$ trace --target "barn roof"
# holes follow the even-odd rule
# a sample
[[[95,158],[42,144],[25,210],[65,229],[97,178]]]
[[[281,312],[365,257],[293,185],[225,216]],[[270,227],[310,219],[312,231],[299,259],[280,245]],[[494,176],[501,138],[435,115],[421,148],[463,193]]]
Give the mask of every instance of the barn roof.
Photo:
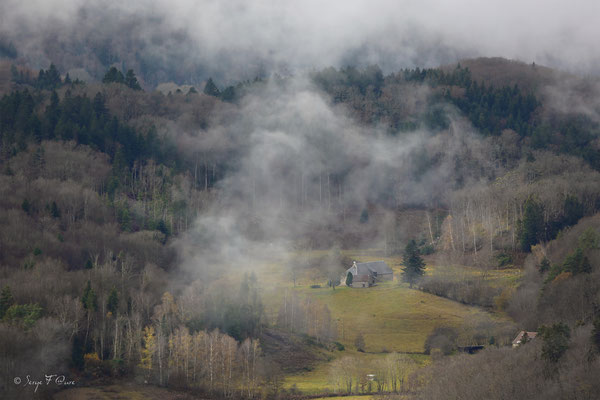
[[[383,261],[372,261],[374,262],[357,263],[347,270],[347,272],[351,272],[355,275],[362,276],[360,275],[365,275],[369,276],[375,272],[379,275],[384,274],[388,274],[393,273],[392,269]]]
[[[374,262],[357,263],[357,267],[360,268],[365,268],[373,272],[377,272],[377,274],[382,274],[391,273],[393,272],[391,268],[383,261],[372,261]]]

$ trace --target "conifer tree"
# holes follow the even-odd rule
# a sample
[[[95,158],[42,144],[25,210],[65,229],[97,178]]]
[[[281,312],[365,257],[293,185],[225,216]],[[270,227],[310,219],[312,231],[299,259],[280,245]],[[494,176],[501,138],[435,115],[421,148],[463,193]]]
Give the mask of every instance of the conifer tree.
[[[207,95],[212,96],[218,97],[220,95],[220,91],[219,90],[213,81],[212,78],[209,78],[204,88],[203,93]]]
[[[113,316],[116,315],[116,314],[118,310],[119,300],[117,291],[115,287],[113,287],[109,295],[107,302],[107,309]]]
[[[533,197],[529,197],[525,202],[523,219],[519,224],[519,242],[523,251],[528,252],[531,250],[531,246],[537,244],[543,237],[544,229],[543,206]]]
[[[142,90],[142,89],[133,70],[129,69],[126,74],[125,78],[124,79],[125,84],[130,88],[136,90]]]
[[[542,350],[542,358],[552,363],[555,363],[559,360],[569,347],[570,329],[565,323],[556,323],[549,327],[543,326],[539,328],[539,333],[543,341]]]
[[[550,262],[545,256],[544,258],[539,266],[539,270],[540,274],[542,274],[546,272],[550,269]]]
[[[50,89],[54,89],[59,86],[60,86],[61,82],[61,79],[60,74],[54,64],[51,64],[49,68],[46,72],[46,88]]]
[[[97,303],[97,297],[94,290],[91,287],[91,282],[92,281],[88,280],[81,300],[84,308],[90,313],[96,311],[98,306]]]
[[[403,281],[409,283],[411,289],[413,285],[418,279],[418,278],[424,275],[424,270],[425,264],[422,258],[418,246],[413,238],[406,246],[403,257],[403,264],[404,266],[402,276]]]
[[[352,286],[353,278],[353,274],[350,272],[348,272],[346,278],[346,286]]]

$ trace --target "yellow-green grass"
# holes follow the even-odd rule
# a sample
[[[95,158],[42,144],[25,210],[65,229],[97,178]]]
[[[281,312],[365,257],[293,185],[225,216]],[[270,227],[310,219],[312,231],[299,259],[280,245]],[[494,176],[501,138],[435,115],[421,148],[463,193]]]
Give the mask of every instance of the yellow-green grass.
[[[471,307],[446,299],[390,282],[365,289],[357,288],[339,287],[334,291],[328,288],[314,289],[303,287],[294,289],[300,293],[309,296],[328,306],[338,326],[338,341],[347,347],[354,348],[354,340],[359,333],[364,336],[367,352],[397,351],[402,352],[423,352],[426,336],[437,326],[451,326],[460,327],[465,320],[485,315],[485,312],[475,307]]]
[[[443,274],[448,276],[449,278],[460,279],[476,277],[484,277],[492,287],[516,287],[522,275],[521,269],[513,268],[484,270],[477,268],[460,265],[439,265],[428,262],[425,269],[426,275],[434,275]],[[395,278],[399,277],[402,272],[402,256],[382,256],[382,251],[375,249],[368,249],[366,250],[342,250],[342,254],[359,262],[363,262],[377,260],[384,260],[394,271]]]
[[[83,399],[106,400],[120,400],[124,399],[137,400],[185,400],[197,397],[191,395],[151,385],[144,385],[128,382],[126,383],[119,383],[103,386],[86,387],[72,388],[58,392],[52,398],[56,400],[76,400]],[[27,396],[26,391],[23,396]]]
[[[409,288],[407,284],[398,284],[402,266],[402,256],[383,257],[381,251],[372,250],[343,250],[341,254],[357,261],[385,260],[394,271],[396,279],[370,288],[358,288],[338,287],[335,291],[330,288],[310,288],[311,279],[306,275],[307,271],[300,271],[296,281],[303,284],[294,287],[289,274],[285,272],[284,264],[288,260],[274,261],[255,267],[261,287],[261,294],[268,320],[274,322],[285,297],[295,293],[302,297],[308,296],[327,305],[338,328],[338,341],[346,346],[346,351],[331,353],[334,358],[352,355],[366,359],[385,356],[385,351],[416,353],[423,352],[426,338],[436,326],[452,326],[460,328],[467,321],[491,315],[476,307],[467,306],[450,300]],[[323,362],[314,366],[312,370],[286,376],[285,386],[289,388],[293,385],[304,393],[317,393],[333,389],[329,379],[330,362]],[[443,266],[427,264],[426,271],[428,275],[446,274],[457,279],[480,276],[484,273],[476,268],[461,266]],[[520,277],[520,270],[488,270],[484,278],[493,286],[512,287]],[[359,333],[364,336],[367,353],[356,353],[354,342]],[[304,252],[301,257],[322,257],[328,253],[322,252]],[[414,367],[422,366],[428,358],[423,355],[413,355],[422,358]],[[498,314],[492,318],[504,318]]]
[[[484,310],[409,288],[407,284],[398,284],[397,281],[384,283],[370,288],[349,288],[342,285],[334,290],[325,287],[314,289],[307,285],[293,287],[292,283],[281,271],[281,265],[272,263],[264,266],[260,273],[260,280],[263,285],[262,296],[268,318],[271,322],[275,321],[279,308],[283,302],[284,297],[295,293],[301,296],[308,296],[328,306],[333,319],[338,324],[338,340],[347,347],[354,348],[354,341],[359,332],[364,336],[368,352],[396,351],[403,352],[422,352],[426,337],[436,327],[442,325],[460,327],[467,320],[488,315]],[[452,266],[445,267],[428,265],[427,274],[447,274],[451,276],[473,277],[482,273],[478,270],[470,267]],[[376,250],[342,252],[351,257],[359,261],[376,259],[384,259],[394,270],[395,274],[399,277],[401,257],[376,257]],[[486,279],[506,287],[521,274],[518,270],[493,270],[487,272]]]
[[[313,399],[314,400],[331,400],[335,399],[344,400],[373,400],[375,396],[369,395],[365,395],[359,396],[361,395],[357,395],[355,396],[349,396],[329,397],[324,397]]]
[[[498,269],[484,270],[477,268],[459,265],[444,265],[444,266],[428,264],[426,268],[427,275],[434,275],[442,276],[449,280],[464,280],[470,278],[483,278],[491,287],[516,287],[522,276],[522,270],[515,268]]]
[[[320,363],[313,370],[287,376],[285,382],[284,387],[289,388],[293,386],[297,389],[307,394],[316,393],[321,393],[326,390],[333,391],[335,385],[330,380],[330,375],[331,363]],[[350,350],[340,352],[336,352],[336,357],[350,356],[354,358],[358,358],[361,365],[367,365],[373,362],[381,361],[389,355],[385,353],[363,353]],[[429,364],[429,356],[418,354],[411,354],[407,356],[414,361],[413,368],[408,368],[405,379],[417,369]],[[361,400],[366,397],[360,396]]]
[[[320,397],[312,400],[375,400],[382,397],[380,397],[376,395],[354,395],[352,396],[338,396]],[[403,395],[394,395],[394,399],[409,399],[409,396]]]

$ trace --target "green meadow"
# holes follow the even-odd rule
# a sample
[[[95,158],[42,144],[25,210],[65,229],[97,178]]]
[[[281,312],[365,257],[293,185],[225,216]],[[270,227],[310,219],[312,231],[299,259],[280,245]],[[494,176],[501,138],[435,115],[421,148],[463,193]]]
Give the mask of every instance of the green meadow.
[[[409,288],[407,284],[398,282],[401,272],[401,257],[381,257],[377,250],[355,251],[342,251],[342,255],[357,261],[383,260],[395,271],[394,281],[382,283],[370,288],[349,288],[341,285],[334,290],[321,283],[321,288],[311,288],[315,280],[306,274],[297,276],[296,287],[282,270],[282,266],[275,262],[265,265],[257,273],[262,284],[263,301],[269,322],[273,324],[284,297],[294,293],[302,297],[306,296],[328,306],[333,319],[337,325],[338,341],[344,345],[345,351],[334,351],[330,353],[329,362],[320,362],[310,370],[286,376],[285,387],[293,387],[305,393],[318,393],[332,388],[329,376],[332,361],[340,357],[351,355],[369,361],[384,357],[390,352],[409,353],[415,362],[414,369],[429,363],[429,357],[423,354],[425,340],[435,327],[442,326],[452,326],[462,333],[469,321],[480,319],[506,319],[503,315],[492,314],[480,308],[466,305],[414,289]],[[481,276],[482,272],[473,268],[457,266],[444,267],[427,264],[426,274],[447,274],[456,278]],[[512,287],[520,276],[519,270],[489,270],[484,277],[493,285]],[[363,335],[366,344],[365,353],[357,352],[354,343],[358,334]],[[306,257],[323,257],[327,252],[310,252]]]

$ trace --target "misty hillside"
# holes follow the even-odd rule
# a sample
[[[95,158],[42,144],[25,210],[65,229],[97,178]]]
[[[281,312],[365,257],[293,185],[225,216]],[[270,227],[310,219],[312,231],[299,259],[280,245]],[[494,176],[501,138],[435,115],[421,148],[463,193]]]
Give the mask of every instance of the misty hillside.
[[[309,2],[302,11],[290,4],[194,3],[178,0],[169,8],[164,2],[102,5],[70,1],[32,6],[12,1],[0,5],[0,366],[0,398],[107,398],[296,399],[355,396],[397,399],[592,399],[599,390],[600,334],[600,88],[596,56],[585,37],[588,18],[571,10],[528,23],[536,33],[517,26],[500,38],[487,25],[514,20],[504,4],[493,13],[462,3],[429,7],[426,19],[422,5],[407,6],[397,22],[398,6],[381,0],[368,7],[360,1],[337,11]],[[473,16],[469,31],[442,21],[464,18],[466,10]],[[580,29],[565,29],[576,15]]]

